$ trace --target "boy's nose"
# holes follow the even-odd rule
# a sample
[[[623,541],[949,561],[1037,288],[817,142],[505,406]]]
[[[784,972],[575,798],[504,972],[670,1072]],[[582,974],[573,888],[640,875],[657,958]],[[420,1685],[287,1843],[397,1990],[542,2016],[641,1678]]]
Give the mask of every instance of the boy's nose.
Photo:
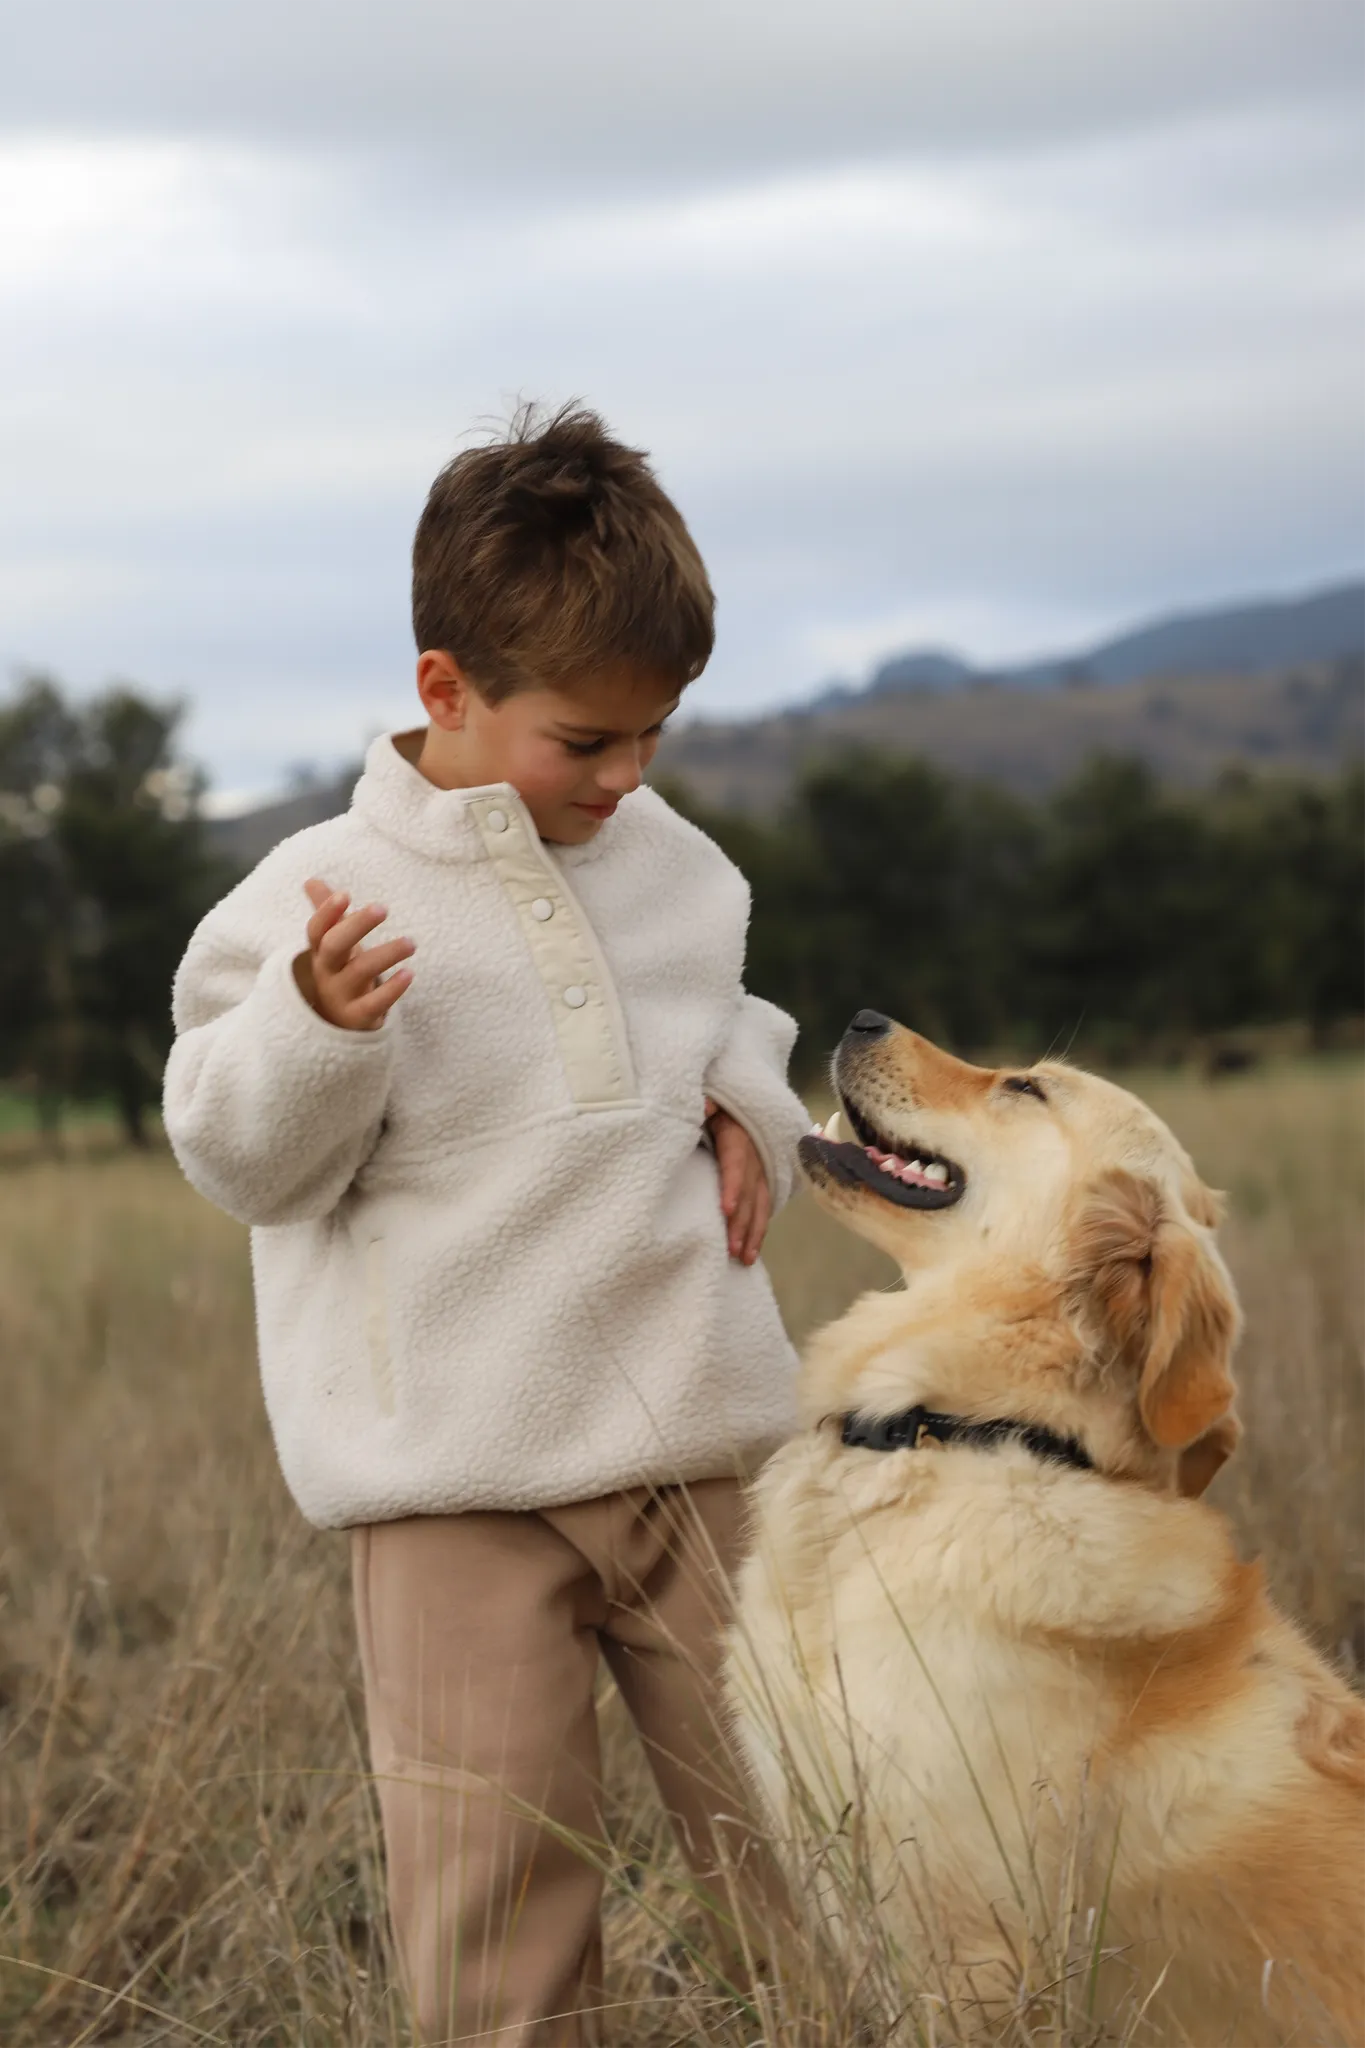
[[[599,785],[611,795],[621,797],[632,793],[642,784],[643,768],[638,748],[622,750],[604,765],[598,777]]]

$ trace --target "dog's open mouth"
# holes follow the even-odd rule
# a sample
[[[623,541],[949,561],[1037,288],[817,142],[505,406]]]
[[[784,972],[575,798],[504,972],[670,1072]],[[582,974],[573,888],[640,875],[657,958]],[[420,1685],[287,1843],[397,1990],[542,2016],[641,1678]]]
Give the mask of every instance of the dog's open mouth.
[[[864,1187],[892,1204],[919,1209],[942,1209],[959,1202],[967,1186],[965,1171],[955,1162],[925,1147],[893,1142],[841,1094],[840,1107],[823,1127],[817,1125],[800,1143],[799,1152],[805,1165],[818,1164],[829,1177],[846,1185]]]

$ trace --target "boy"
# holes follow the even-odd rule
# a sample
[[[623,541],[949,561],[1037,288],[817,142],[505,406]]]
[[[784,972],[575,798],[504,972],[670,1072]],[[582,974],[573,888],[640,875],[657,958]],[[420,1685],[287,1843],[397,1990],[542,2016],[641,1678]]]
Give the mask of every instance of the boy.
[[[371,1750],[384,1821],[391,1914],[423,2037],[524,2047],[583,2042],[599,1992],[599,1876],[570,1838],[602,1834],[594,1685],[600,1649],[618,1680],[694,1869],[711,1880],[726,1857],[717,1818],[737,1809],[716,1738],[712,1684],[739,1517],[739,1483],[790,1431],[793,1363],[758,1256],[770,1213],[788,1194],[805,1114],[784,1080],[794,1026],[741,988],[748,890],[720,850],[640,783],[666,718],[712,651],[714,598],[690,534],[640,454],[615,442],[592,413],[571,410],[455,459],[435,482],[414,539],[413,607],[425,728],[374,742],[348,813],[282,843],[201,924],[177,977],[165,1125],[188,1178],[252,1230],[261,1360],[268,1411],[287,1482],[315,1525],[349,1527]]]

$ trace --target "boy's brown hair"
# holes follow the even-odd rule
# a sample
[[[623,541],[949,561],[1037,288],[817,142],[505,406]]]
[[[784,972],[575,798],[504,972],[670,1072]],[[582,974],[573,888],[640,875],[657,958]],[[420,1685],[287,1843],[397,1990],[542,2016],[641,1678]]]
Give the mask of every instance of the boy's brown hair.
[[[520,409],[503,441],[461,452],[436,477],[417,527],[413,550],[413,626],[419,652],[441,649],[457,662],[491,704],[529,687],[560,687],[595,669],[626,663],[679,688],[699,676],[713,648],[714,598],[703,563],[681,515],[658,483],[643,454],[613,439],[596,413],[574,404],[545,419],[532,406]]]

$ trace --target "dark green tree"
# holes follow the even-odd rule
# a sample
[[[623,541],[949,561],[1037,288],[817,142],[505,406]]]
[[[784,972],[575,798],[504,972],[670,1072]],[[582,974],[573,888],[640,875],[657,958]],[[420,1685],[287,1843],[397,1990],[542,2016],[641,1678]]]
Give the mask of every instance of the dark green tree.
[[[864,756],[850,758],[807,779],[797,796],[796,829],[808,842],[813,875],[812,894],[821,941],[821,1021],[826,1036],[837,1036],[853,1011],[867,1003],[950,1043],[985,1043],[1008,1017],[1007,998],[1036,859],[1035,833],[1027,811],[1004,793],[957,782],[918,760]]]
[[[818,1068],[855,1010],[878,1007],[947,1042],[982,1044],[1012,1033],[1028,1015],[1017,977],[1041,847],[1036,814],[1004,791],[955,781],[918,760],[851,752],[805,778],[783,816],[772,822],[692,813],[749,876],[754,897],[747,970],[751,987],[792,1011],[802,1028],[799,1056],[806,1078]]]
[[[1030,975],[1040,990],[1042,1010],[1060,1027],[1085,1021],[1087,1034],[1115,1054],[1185,1038],[1191,1031],[1222,1021],[1221,964],[1209,953],[1226,900],[1219,889],[1211,826],[1196,806],[1164,792],[1145,763],[1098,758],[1048,805]]]
[[[914,760],[850,753],[808,775],[779,819],[697,815],[751,879],[753,893],[749,985],[793,1012],[802,1028],[797,1060],[804,1079],[817,1072],[855,1009],[869,1004],[960,1048],[1012,1047],[1025,1057],[1071,1042],[1109,1057],[1184,1052],[1202,1038],[1250,1023],[1305,1020],[1323,1037],[1338,1020],[1365,1013],[1365,776],[1358,767],[1329,783],[1232,773],[1212,791],[1171,792],[1138,761],[1097,759],[1051,798],[1033,806],[996,789],[966,784]]]
[[[52,680],[34,676],[0,710],[0,899],[6,910],[5,946],[0,950],[0,1072],[17,1079],[33,1096],[42,1129],[54,1137],[62,1100],[77,1090],[81,1067],[82,1035],[72,964],[74,897],[55,822],[76,740],[77,723]]]
[[[1365,764],[1357,762],[1326,795],[1326,848],[1316,883],[1324,909],[1315,938],[1314,957],[1300,968],[1303,981],[1310,991],[1309,1014],[1320,1033],[1338,1019],[1360,1015],[1365,1009]]]
[[[147,1110],[156,1102],[170,1036],[169,991],[174,970],[197,919],[231,879],[209,853],[198,808],[202,782],[177,749],[184,706],[149,702],[127,686],[114,688],[81,707],[70,707],[51,681],[33,681],[0,716],[0,776],[10,816],[0,851],[13,873],[28,972],[7,970],[0,1054],[10,1072],[25,1075],[48,1101],[73,1094],[111,1095],[131,1143],[145,1143]]]

